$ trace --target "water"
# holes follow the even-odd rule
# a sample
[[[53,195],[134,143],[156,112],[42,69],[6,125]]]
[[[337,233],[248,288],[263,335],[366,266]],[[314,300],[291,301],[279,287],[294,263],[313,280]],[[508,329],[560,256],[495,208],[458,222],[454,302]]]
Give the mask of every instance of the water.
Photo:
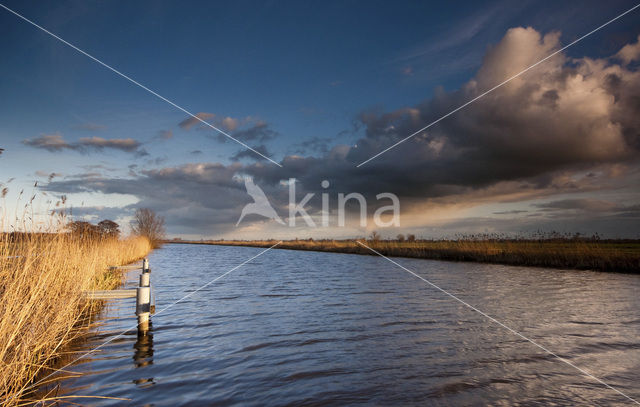
[[[85,375],[62,381],[60,394],[88,395],[128,398],[131,405],[333,405],[356,404],[391,405],[631,405],[630,401],[380,257],[283,250],[272,250],[167,310],[152,317],[152,332],[139,339],[135,331],[111,342],[73,367]],[[640,276],[410,259],[395,259],[404,266],[634,398],[640,399]],[[263,250],[258,248],[190,245],[168,245],[149,256],[158,311]],[[105,311],[105,324],[80,349],[93,348],[135,324],[133,300],[115,300]],[[80,402],[92,405],[123,405],[123,400],[89,399]],[[138,278],[135,272],[131,274],[131,284]]]

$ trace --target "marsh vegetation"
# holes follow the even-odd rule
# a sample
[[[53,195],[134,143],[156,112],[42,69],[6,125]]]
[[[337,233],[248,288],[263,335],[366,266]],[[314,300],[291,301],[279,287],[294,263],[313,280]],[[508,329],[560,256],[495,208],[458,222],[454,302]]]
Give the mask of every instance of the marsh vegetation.
[[[54,363],[65,355],[66,345],[80,335],[91,322],[92,318],[101,307],[101,303],[84,299],[83,292],[87,290],[116,288],[122,281],[122,273],[108,269],[110,266],[126,264],[142,258],[152,249],[147,237],[129,237],[121,240],[118,236],[116,224],[109,221],[94,225],[84,222],[72,222],[54,232],[38,233],[0,233],[0,399],[4,405],[14,405],[28,401],[28,391],[31,384],[53,372]]]
[[[307,250],[376,255],[373,251],[357,243],[359,241],[383,255],[404,257],[458,261],[465,261],[513,265],[622,272],[640,272],[640,240],[603,240],[596,236],[585,238],[578,236],[550,235],[522,238],[506,238],[488,235],[464,236],[454,240],[430,240],[416,239],[414,235],[402,236],[392,240],[384,240],[375,232],[368,239],[350,240],[287,240],[278,245],[277,249]],[[269,247],[276,243],[276,240],[259,240],[251,241],[229,240],[216,240],[196,242],[191,243]]]

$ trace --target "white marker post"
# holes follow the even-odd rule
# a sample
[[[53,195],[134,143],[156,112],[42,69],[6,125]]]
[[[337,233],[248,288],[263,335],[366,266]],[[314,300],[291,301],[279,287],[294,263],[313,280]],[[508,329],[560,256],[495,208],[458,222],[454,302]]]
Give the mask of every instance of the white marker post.
[[[143,269],[139,279],[139,287],[137,288],[136,303],[136,313],[138,320],[138,332],[144,334],[149,328],[151,309],[151,297],[150,274],[150,270],[148,261],[145,257],[143,261]]]

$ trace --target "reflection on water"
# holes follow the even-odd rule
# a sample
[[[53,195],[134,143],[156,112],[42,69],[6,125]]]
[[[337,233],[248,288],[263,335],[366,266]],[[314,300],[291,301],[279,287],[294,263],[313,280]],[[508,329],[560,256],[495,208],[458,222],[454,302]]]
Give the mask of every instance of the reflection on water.
[[[152,321],[149,325],[149,330],[147,331],[138,330],[137,335],[137,340],[134,345],[134,351],[133,358],[136,368],[141,368],[153,364],[153,328]],[[153,377],[144,378],[134,379],[133,382],[138,386],[144,388],[155,384]]]
[[[331,405],[354,404],[411,405],[576,405],[629,405],[627,400],[379,257],[276,250],[269,252],[152,319],[152,325],[146,334],[130,331],[72,367],[85,375],[60,382],[61,393],[128,398],[131,405]],[[398,262],[636,399],[640,397],[640,276],[406,259]],[[252,248],[187,245],[170,245],[152,254],[153,282],[159,307],[170,304],[263,250]],[[85,349],[94,348],[137,323],[132,300],[113,301],[104,314],[104,323],[87,342],[77,345]],[[120,400],[93,399],[89,405],[122,405]],[[138,280],[132,273],[131,285]]]
[[[137,340],[134,345],[134,349],[135,349],[133,357],[136,367],[140,368],[149,365],[153,363],[153,330],[152,321],[149,324],[149,330],[138,330],[137,335]]]

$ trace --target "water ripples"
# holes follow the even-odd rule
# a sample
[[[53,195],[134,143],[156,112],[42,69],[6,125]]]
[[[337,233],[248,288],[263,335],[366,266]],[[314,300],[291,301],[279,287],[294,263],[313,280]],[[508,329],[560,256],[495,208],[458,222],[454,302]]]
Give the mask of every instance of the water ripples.
[[[568,405],[585,404],[628,405],[627,400],[383,259],[371,256],[273,250],[202,290],[185,301],[152,318],[152,329],[146,337],[131,331],[100,349],[97,353],[73,367],[85,375],[60,382],[63,393],[130,398],[132,405],[279,405],[314,406],[351,404],[398,405]],[[401,264],[631,396],[640,397],[640,295],[640,275],[566,271],[399,258]],[[187,245],[168,245],[151,256],[158,310],[171,303],[261,251],[256,248]],[[136,323],[131,301],[124,300],[108,306],[102,326],[84,343],[78,345],[78,351],[95,347]],[[120,401],[95,399],[91,405],[120,405]]]

